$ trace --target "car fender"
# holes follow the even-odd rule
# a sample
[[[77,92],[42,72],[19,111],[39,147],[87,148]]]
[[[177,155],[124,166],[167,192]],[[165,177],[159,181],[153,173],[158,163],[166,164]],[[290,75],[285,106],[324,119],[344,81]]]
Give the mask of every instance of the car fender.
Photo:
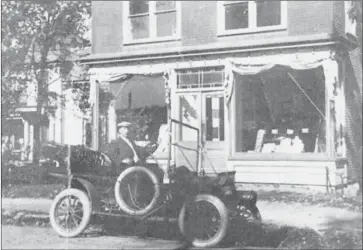
[[[92,206],[93,213],[101,210],[101,197],[98,191],[94,185],[87,180],[78,177],[74,177],[72,180],[71,187],[74,188],[82,189],[87,192],[87,194],[90,199]]]

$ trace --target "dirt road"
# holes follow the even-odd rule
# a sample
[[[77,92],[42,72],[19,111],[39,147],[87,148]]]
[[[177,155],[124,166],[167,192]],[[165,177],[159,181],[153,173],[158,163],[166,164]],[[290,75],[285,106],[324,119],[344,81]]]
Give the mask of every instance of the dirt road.
[[[142,239],[135,237],[124,237],[102,236],[83,237],[68,239],[58,237],[51,228],[24,227],[10,226],[6,226],[2,225],[2,249],[175,249],[181,246],[179,242],[173,241],[168,241],[156,239]]]

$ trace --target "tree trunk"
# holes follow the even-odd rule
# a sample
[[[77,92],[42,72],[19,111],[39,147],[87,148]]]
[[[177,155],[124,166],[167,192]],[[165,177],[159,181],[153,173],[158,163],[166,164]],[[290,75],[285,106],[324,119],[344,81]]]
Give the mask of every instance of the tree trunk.
[[[33,161],[35,164],[39,163],[40,153],[42,141],[41,130],[43,114],[42,109],[43,111],[43,106],[46,102],[47,98],[45,98],[47,94],[47,76],[46,71],[47,59],[50,47],[45,45],[41,55],[39,71],[39,74],[37,78],[37,101],[36,120],[34,124],[34,140]]]

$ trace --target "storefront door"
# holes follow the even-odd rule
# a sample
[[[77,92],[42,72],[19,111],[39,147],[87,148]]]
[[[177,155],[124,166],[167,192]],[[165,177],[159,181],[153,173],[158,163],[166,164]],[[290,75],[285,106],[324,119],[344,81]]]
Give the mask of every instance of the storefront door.
[[[225,109],[223,92],[219,91],[199,91],[201,92],[185,93],[179,95],[179,120],[184,123],[190,125],[199,129],[206,153],[202,158],[204,167],[207,172],[214,172],[213,168],[218,172],[227,170],[219,170],[220,166],[225,166],[225,139]],[[197,133],[193,130],[187,127],[179,126],[177,130],[178,134],[176,138],[179,144],[190,149],[197,149]],[[192,150],[180,149],[176,148],[176,159],[180,162],[191,164],[196,161],[196,155]],[[213,167],[211,166],[213,162]]]

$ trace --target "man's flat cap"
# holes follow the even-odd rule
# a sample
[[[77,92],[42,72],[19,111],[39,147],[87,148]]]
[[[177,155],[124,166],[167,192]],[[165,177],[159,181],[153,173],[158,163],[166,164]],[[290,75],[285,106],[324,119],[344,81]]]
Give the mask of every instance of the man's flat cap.
[[[117,124],[117,126],[118,128],[123,127],[128,127],[132,126],[132,123],[125,121],[122,122]]]

